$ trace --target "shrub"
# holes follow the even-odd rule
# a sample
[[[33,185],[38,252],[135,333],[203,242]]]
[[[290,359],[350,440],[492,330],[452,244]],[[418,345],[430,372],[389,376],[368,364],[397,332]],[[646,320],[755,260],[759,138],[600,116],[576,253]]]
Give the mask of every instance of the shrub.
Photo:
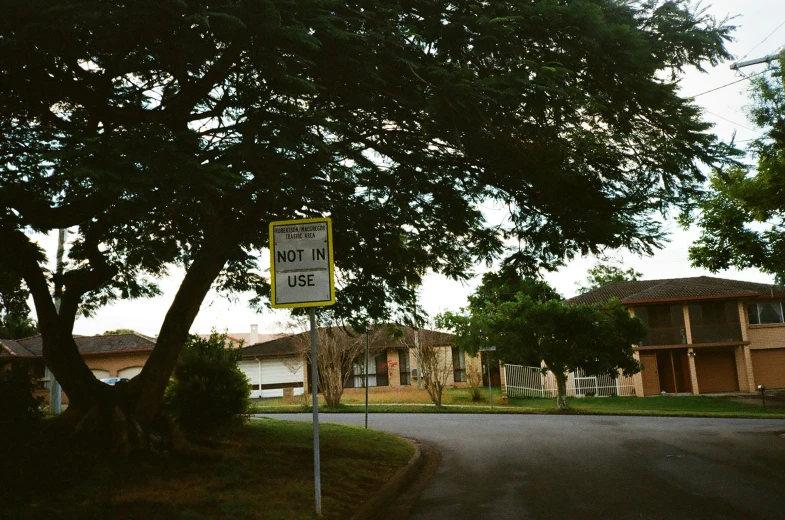
[[[478,402],[481,398],[481,394],[480,390],[482,386],[482,375],[479,369],[472,363],[467,368],[467,381],[470,394],[473,402]]]
[[[184,430],[199,431],[213,430],[227,425],[235,420],[239,414],[247,410],[250,391],[247,378],[237,367],[241,351],[230,344],[232,348],[226,348],[226,335],[213,331],[208,340],[192,335],[184,347],[173,371],[173,375],[166,392],[165,401],[169,411]]]
[[[33,422],[43,416],[40,407],[41,401],[33,395],[35,384],[33,376],[29,372],[27,362],[16,362],[11,364],[10,370],[0,370],[0,420],[8,425],[25,425]]]

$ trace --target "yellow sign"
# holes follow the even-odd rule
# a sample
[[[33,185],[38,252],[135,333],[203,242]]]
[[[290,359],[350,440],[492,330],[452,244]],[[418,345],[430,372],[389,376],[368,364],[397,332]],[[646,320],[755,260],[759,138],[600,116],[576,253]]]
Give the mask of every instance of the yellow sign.
[[[327,306],[335,303],[334,273],[331,218],[318,218],[270,222],[271,279],[272,293],[271,303],[274,308],[285,308]]]

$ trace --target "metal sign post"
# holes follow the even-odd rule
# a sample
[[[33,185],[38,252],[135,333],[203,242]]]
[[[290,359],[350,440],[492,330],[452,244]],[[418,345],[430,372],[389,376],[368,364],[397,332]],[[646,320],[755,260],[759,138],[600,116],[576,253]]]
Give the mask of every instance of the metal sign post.
[[[366,338],[365,361],[364,373],[365,375],[365,429],[369,428],[368,427],[368,408],[369,402],[368,373],[369,351],[369,333],[366,329]]]
[[[311,347],[311,377],[312,399],[313,429],[314,476],[315,496],[315,510],[318,517],[322,517],[321,498],[321,482],[320,459],[319,424],[318,391],[318,372],[315,309],[310,307],[309,311],[311,332],[310,331]]]
[[[321,218],[270,222],[271,281],[272,293],[271,303],[274,308],[288,308],[309,307],[311,342],[311,382],[313,417],[313,432],[315,511],[318,517],[322,517],[321,498],[321,478],[318,405],[318,358],[315,307],[335,304],[334,274],[332,239],[332,227],[330,218]]]

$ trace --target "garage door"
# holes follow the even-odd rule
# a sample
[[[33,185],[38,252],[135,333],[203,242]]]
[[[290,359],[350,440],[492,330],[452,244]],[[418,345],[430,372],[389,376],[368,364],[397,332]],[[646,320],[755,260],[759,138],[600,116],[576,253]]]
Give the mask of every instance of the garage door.
[[[122,369],[118,371],[118,377],[130,379],[141,373],[143,367],[139,366],[135,366],[133,367],[129,367]]]
[[[304,383],[303,372],[303,359],[298,356],[289,356],[291,357],[256,360],[242,360],[237,366],[248,378],[251,389],[251,398],[282,397],[284,388],[294,388],[295,395],[301,395]]]
[[[758,385],[762,384],[768,388],[785,388],[785,349],[767,349],[765,350],[752,350],[751,353],[755,384]]]
[[[712,352],[698,351],[695,357],[695,361],[698,380],[699,393],[731,392],[739,390],[734,352]]]
[[[105,379],[110,377],[110,372],[106,370],[98,369],[92,369],[91,371],[96,378],[100,380]]]

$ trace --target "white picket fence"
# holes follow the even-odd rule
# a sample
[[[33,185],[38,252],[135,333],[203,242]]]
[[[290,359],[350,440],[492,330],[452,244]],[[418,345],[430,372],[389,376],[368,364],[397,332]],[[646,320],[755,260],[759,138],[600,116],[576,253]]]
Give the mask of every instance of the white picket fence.
[[[515,365],[505,365],[504,376],[508,397],[557,397],[557,385],[553,373],[549,371],[545,373],[538,367],[534,367]],[[589,376],[579,369],[568,374],[567,387],[567,395],[576,397],[593,396],[635,396],[635,389],[633,378],[621,375],[614,377],[605,375],[597,376]]]

